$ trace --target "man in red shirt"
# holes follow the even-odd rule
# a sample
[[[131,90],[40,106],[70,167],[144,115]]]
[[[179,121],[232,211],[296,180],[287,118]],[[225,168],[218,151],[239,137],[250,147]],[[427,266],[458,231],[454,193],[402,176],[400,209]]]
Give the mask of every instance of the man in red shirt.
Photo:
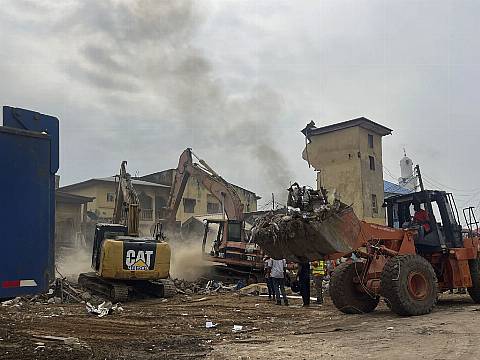
[[[423,209],[421,209],[420,205],[417,201],[416,203],[415,201],[414,206],[415,213],[413,217],[413,223],[420,225],[419,234],[422,239],[425,235],[429,233],[431,229],[429,221],[430,221],[428,213]]]

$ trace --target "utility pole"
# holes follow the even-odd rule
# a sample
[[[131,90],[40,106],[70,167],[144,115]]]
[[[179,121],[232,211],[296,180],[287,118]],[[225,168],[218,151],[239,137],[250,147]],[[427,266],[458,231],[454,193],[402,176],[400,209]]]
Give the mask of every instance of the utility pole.
[[[272,210],[275,210],[275,202],[274,193],[272,193]]]
[[[424,187],[423,182],[421,175],[420,168],[418,164],[415,167],[415,169],[417,174],[417,178],[418,176],[421,191],[424,191]]]

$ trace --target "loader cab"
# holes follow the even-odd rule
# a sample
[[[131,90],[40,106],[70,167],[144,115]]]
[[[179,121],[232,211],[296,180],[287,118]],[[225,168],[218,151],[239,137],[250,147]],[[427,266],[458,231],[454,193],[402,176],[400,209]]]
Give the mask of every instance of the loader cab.
[[[128,232],[127,226],[116,224],[100,223],[96,225],[94,238],[93,245],[92,257],[91,262],[91,266],[95,271],[99,270],[100,266],[102,244],[105,239],[114,239],[118,236],[126,236]]]
[[[430,231],[421,239],[418,235],[415,240],[415,244],[418,251],[424,253],[428,253],[440,251],[452,248],[458,248],[463,247],[462,230],[455,202],[452,194],[443,191],[431,190],[426,190],[409,194],[393,196],[386,199],[384,205],[387,209],[387,216],[388,226],[396,228],[404,228],[410,226],[414,212],[413,207],[415,203],[419,203],[424,210],[428,213],[429,219]]]

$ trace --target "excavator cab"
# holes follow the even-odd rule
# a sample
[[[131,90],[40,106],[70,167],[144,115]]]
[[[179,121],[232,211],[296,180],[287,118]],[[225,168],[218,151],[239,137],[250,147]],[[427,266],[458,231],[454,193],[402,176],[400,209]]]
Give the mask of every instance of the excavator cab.
[[[423,206],[424,210],[428,213],[430,230],[423,238],[418,235],[415,239],[415,245],[419,253],[429,253],[448,250],[447,249],[463,247],[462,229],[456,205],[452,194],[436,190],[426,190],[404,195],[394,196],[386,199],[385,204],[387,211],[388,226],[395,228],[409,228],[412,224],[412,216],[414,215],[413,204],[417,203]]]
[[[113,239],[119,236],[126,236],[128,231],[127,226],[119,224],[98,223],[96,226],[95,231],[91,263],[92,270],[98,271],[100,269],[101,251],[103,243],[105,239]]]
[[[248,237],[245,230],[245,226],[243,221],[233,220],[215,220],[207,219],[205,222],[205,228],[202,246],[202,252],[205,259],[212,261],[222,262],[228,265],[241,268],[254,268],[260,270],[263,266],[261,249],[254,243],[248,241]],[[213,239],[210,250],[207,250],[207,244],[211,231],[219,227]]]

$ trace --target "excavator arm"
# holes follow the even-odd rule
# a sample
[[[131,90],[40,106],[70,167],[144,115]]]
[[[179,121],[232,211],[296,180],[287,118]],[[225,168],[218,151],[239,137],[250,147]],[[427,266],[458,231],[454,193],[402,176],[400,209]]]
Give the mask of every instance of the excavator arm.
[[[122,161],[117,185],[113,221],[114,223],[126,225],[128,230],[128,235],[133,236],[139,236],[139,214],[140,210],[139,205],[139,199],[131,180],[131,175],[126,170],[127,161]]]
[[[188,147],[180,156],[178,165],[172,185],[167,208],[167,222],[169,227],[174,227],[176,219],[176,215],[189,178],[194,177],[221,203],[228,219],[231,220],[243,221],[244,216],[243,211],[243,205],[238,195],[233,187],[213,170],[205,161],[200,159],[192,152]],[[198,159],[199,164],[194,163],[192,155]]]

